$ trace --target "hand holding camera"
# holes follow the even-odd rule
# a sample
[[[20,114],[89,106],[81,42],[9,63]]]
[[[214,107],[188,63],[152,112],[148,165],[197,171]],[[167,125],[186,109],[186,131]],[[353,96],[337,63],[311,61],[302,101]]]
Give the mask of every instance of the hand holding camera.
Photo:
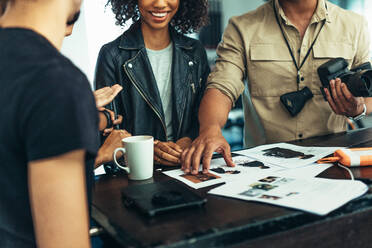
[[[325,100],[328,102],[332,109],[336,114],[348,116],[357,121],[366,115],[366,107],[363,97],[372,97],[372,68],[370,63],[365,63],[358,67],[351,70],[348,69],[348,62],[342,58],[336,58],[330,60],[319,67],[317,71],[322,84],[320,88]],[[283,105],[288,111],[292,117],[296,116],[304,107],[307,101],[311,99],[313,95],[310,89],[305,86],[303,89],[296,91],[283,94],[280,98],[280,100]]]
[[[321,90],[325,98],[329,103],[333,111],[337,114],[344,115],[350,117],[365,115],[366,109],[363,97],[368,97],[372,96],[372,69],[370,63],[365,63],[358,67],[348,71],[348,64],[346,60],[342,58],[335,58],[325,63],[318,68],[318,74],[322,84]]]
[[[324,88],[324,93],[329,104],[332,109],[336,114],[343,115],[350,117],[354,117],[359,115],[364,112],[364,97],[354,97],[347,87],[345,83],[341,82],[341,78],[338,78],[330,81],[330,85],[328,88]]]

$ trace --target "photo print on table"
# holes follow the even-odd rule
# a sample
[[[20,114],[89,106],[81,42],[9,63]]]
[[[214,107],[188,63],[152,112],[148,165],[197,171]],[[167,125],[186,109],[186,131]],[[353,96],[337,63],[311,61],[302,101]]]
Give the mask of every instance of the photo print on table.
[[[268,195],[264,195],[266,194],[262,195],[258,198],[262,199],[277,200],[281,199],[282,198],[278,196]]]
[[[259,182],[270,183],[274,182],[280,177],[271,176],[267,176],[269,177],[266,177],[262,179],[259,180]]]
[[[210,169],[210,170],[219,174],[240,174],[240,171],[238,170],[225,170],[225,169],[221,167],[216,167],[218,168],[214,168]]]
[[[277,147],[275,147],[271,148],[262,150],[264,156],[268,156],[280,158],[291,158],[308,159],[314,157],[314,155],[310,154],[305,154],[302,152],[295,151],[290,149]]]
[[[262,169],[267,169],[271,168],[263,163],[264,162],[258,161],[241,161],[237,160],[239,161],[234,161],[236,164],[240,166],[253,168],[256,167]]]
[[[199,173],[195,175],[191,174],[185,174],[180,176],[194,183],[200,183],[212,180],[222,178],[218,176],[211,173],[205,173],[199,172]]]
[[[249,186],[253,188],[251,189],[255,189],[267,191],[271,190],[277,187],[279,186],[277,186],[265,183],[254,183]]]
[[[239,194],[240,195],[248,196],[250,197],[254,197],[259,196],[265,193],[270,190],[274,189],[275,188],[279,186],[272,185],[265,183],[254,183],[248,186],[252,187],[250,189]]]
[[[289,183],[295,180],[296,179],[290,178],[279,178],[273,183],[276,185],[281,185]]]
[[[288,197],[289,196],[297,195],[300,193],[298,192],[291,192],[285,195]]]

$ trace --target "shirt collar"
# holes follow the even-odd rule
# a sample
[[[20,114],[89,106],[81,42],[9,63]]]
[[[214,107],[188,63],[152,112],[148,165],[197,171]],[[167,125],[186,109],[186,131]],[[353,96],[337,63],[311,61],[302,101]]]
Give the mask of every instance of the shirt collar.
[[[325,20],[330,23],[331,21],[331,19],[329,15],[328,4],[326,0],[318,0],[318,3],[317,8],[312,18],[312,19],[311,23],[318,22]],[[282,8],[279,3],[279,0],[274,0],[275,6],[278,12],[279,17],[281,17],[286,25],[288,25],[290,21],[289,20],[286,16]]]

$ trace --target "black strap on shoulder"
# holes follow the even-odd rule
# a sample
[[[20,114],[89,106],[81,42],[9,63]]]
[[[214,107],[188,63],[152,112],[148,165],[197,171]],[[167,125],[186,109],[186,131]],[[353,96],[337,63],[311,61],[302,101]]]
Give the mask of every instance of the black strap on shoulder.
[[[316,41],[326,22],[326,20],[323,20],[322,25],[314,40],[311,45],[306,54],[302,62],[299,67],[298,65],[295,58],[292,50],[286,37],[283,29],[281,24],[280,23],[277,12],[275,4],[275,0],[273,0],[273,7],[276,20],[279,27],[281,31],[283,37],[286,43],[287,47],[289,51],[293,62],[297,70],[297,84],[301,83],[300,82],[300,70],[306,61]]]

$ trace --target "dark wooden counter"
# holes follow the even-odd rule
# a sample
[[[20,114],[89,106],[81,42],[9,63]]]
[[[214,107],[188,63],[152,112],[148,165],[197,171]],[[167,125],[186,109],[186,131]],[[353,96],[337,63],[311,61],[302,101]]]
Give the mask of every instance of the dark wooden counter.
[[[121,174],[114,176],[103,176],[96,181],[93,197],[92,215],[95,220],[120,244],[124,247],[224,247],[228,246],[239,247],[372,247],[372,191],[324,217],[266,204],[250,202],[209,195],[206,192],[215,186],[194,191],[206,197],[208,201],[203,208],[181,210],[157,216],[153,218],[146,218],[134,209],[128,209],[122,203],[120,192],[122,188],[139,182],[129,181],[126,175]],[[349,132],[319,137],[293,142],[298,145],[364,147],[372,146],[372,129],[362,129]],[[328,178],[349,178],[348,172],[337,167],[332,167],[318,176]],[[372,184],[372,167],[352,169],[356,178],[362,178],[368,184]],[[148,181],[156,181],[169,180],[169,178],[159,172],[155,172],[154,177]]]

